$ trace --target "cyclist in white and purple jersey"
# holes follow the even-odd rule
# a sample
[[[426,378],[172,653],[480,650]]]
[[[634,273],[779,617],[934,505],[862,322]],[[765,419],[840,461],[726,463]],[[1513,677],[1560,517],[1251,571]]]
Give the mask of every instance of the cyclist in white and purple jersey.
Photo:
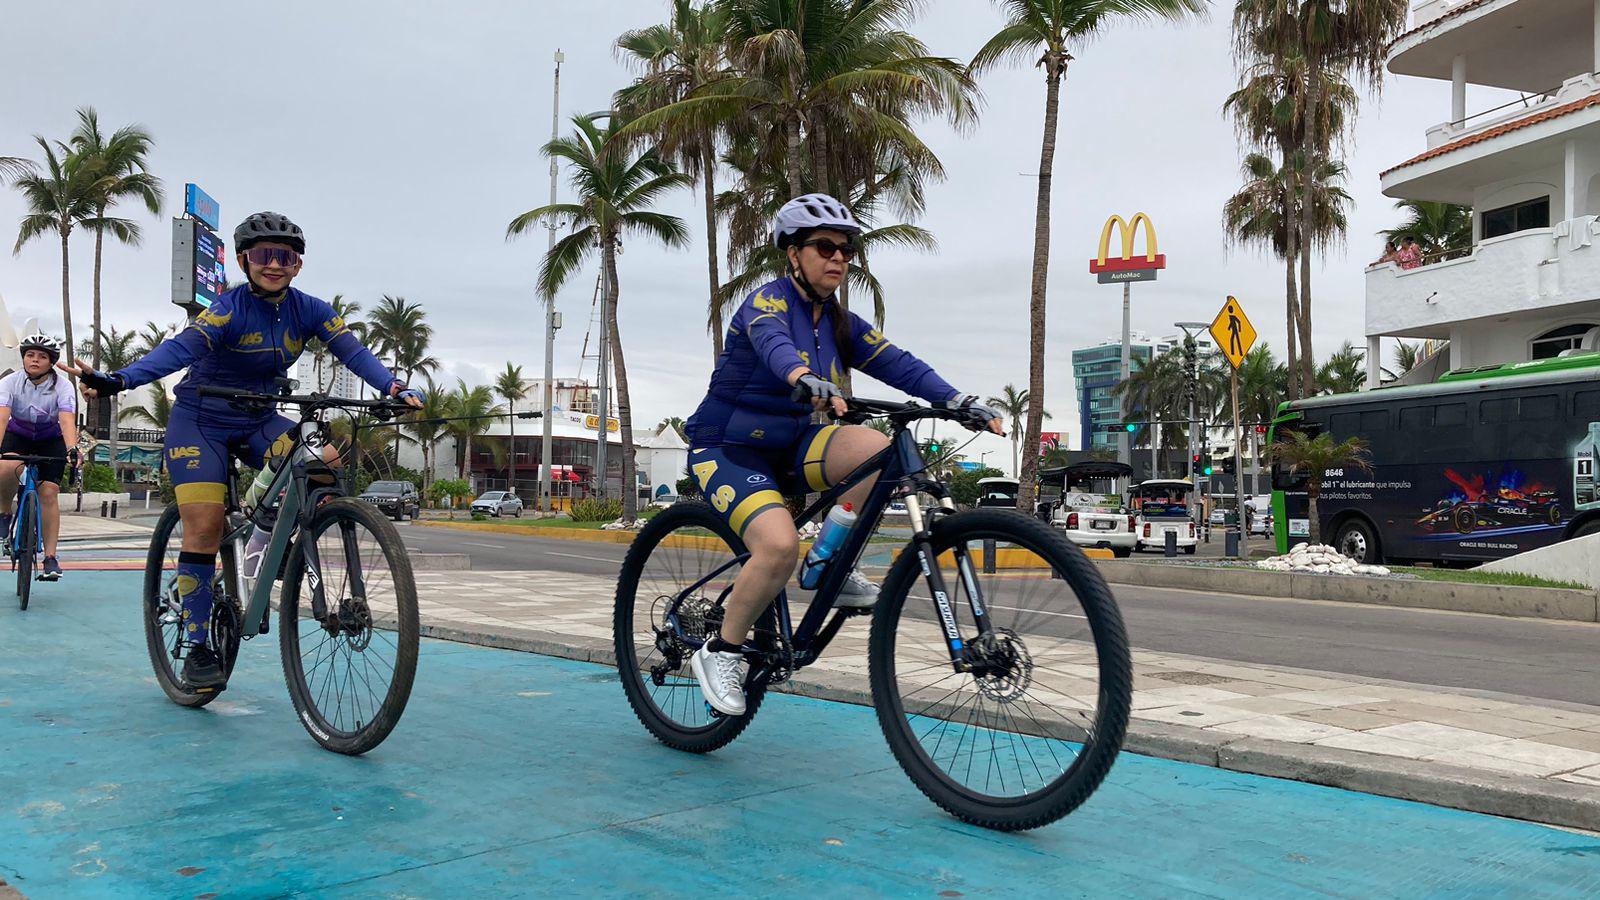
[[[78,436],[76,395],[72,383],[54,369],[60,357],[60,343],[41,332],[24,338],[20,345],[23,369],[0,379],[0,429],[5,433],[0,442],[0,454],[47,456],[60,461],[36,463],[44,544],[44,570],[40,580],[55,581],[63,574],[56,554],[60,522],[59,495],[70,449],[75,454]],[[10,536],[12,515],[22,461],[0,459],[0,534]]]

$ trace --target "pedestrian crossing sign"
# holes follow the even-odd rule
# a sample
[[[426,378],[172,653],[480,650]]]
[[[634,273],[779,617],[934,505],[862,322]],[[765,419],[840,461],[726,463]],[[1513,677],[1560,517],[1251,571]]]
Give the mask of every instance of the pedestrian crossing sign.
[[[1210,332],[1218,348],[1227,359],[1235,370],[1239,369],[1257,338],[1257,334],[1238,301],[1230,295],[1210,327]]]

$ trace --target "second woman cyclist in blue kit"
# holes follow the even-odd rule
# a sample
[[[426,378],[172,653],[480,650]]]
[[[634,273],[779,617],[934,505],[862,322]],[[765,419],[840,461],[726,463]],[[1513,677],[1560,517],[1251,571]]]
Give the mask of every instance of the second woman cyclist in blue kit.
[[[726,604],[720,635],[707,642],[689,661],[708,704],[725,715],[745,713],[742,646],[757,619],[794,571],[798,558],[798,534],[779,486],[822,492],[888,445],[886,435],[865,426],[811,424],[812,410],[847,411],[838,383],[851,368],[940,407],[966,407],[986,415],[990,432],[1004,432],[1000,415],[953,388],[925,363],[894,345],[863,319],[840,309],[834,294],[846,276],[862,227],[842,203],[824,194],[809,194],[787,202],[775,217],[772,239],[787,256],[788,274],[752,292],[734,316],[706,397],[685,426],[692,447],[688,465],[707,499],[744,542],[751,555],[736,578]],[[853,571],[837,604],[869,609],[877,600],[877,587]],[[868,479],[845,494],[842,501],[860,506],[876,479]]]
[[[306,241],[302,230],[281,213],[262,212],[250,216],[233,232],[238,264],[249,281],[225,293],[180,332],[131,365],[113,373],[98,373],[80,361],[70,371],[79,376],[87,397],[104,396],[145,385],[186,367],[189,371],[177,387],[164,448],[167,468],[176,493],[184,530],[177,577],[187,649],[183,678],[196,693],[223,691],[226,677],[218,659],[207,645],[216,561],[224,528],[226,488],[232,453],[263,473],[256,485],[260,491],[292,443],[293,421],[273,411],[242,411],[223,398],[201,398],[201,386],[221,386],[271,395],[310,337],[324,342],[337,359],[378,392],[421,407],[423,396],[403,383],[359,341],[328,303],[289,286],[300,271]],[[254,577],[265,545],[265,532],[256,533],[241,566],[248,577]],[[337,448],[327,447],[324,454],[330,463],[337,463]]]

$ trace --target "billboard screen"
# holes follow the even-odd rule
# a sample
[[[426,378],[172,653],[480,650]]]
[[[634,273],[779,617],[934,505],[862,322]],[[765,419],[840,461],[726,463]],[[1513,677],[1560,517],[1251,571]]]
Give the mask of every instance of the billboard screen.
[[[220,209],[219,204],[196,185],[188,182],[185,186],[185,213],[203,222],[213,231],[220,231]]]
[[[203,308],[209,308],[226,288],[225,259],[225,244],[219,237],[199,222],[194,222],[193,252],[194,274],[194,302]]]

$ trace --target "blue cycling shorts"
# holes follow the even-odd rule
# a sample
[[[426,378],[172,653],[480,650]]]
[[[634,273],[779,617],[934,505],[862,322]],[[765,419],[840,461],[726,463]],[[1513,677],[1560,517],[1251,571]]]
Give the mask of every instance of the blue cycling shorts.
[[[841,426],[835,425],[811,425],[805,429],[794,447],[763,448],[735,445],[691,449],[688,466],[707,500],[741,538],[749,522],[768,509],[785,508],[784,495],[826,490],[832,486],[825,476],[824,461],[827,447]]]
[[[173,406],[166,432],[164,449],[166,466],[179,504],[196,503],[225,503],[226,484],[230,476],[230,456],[236,456],[249,466],[260,470],[269,457],[276,459],[292,447],[294,420],[274,413],[248,418],[232,415],[223,417],[179,403]]]

